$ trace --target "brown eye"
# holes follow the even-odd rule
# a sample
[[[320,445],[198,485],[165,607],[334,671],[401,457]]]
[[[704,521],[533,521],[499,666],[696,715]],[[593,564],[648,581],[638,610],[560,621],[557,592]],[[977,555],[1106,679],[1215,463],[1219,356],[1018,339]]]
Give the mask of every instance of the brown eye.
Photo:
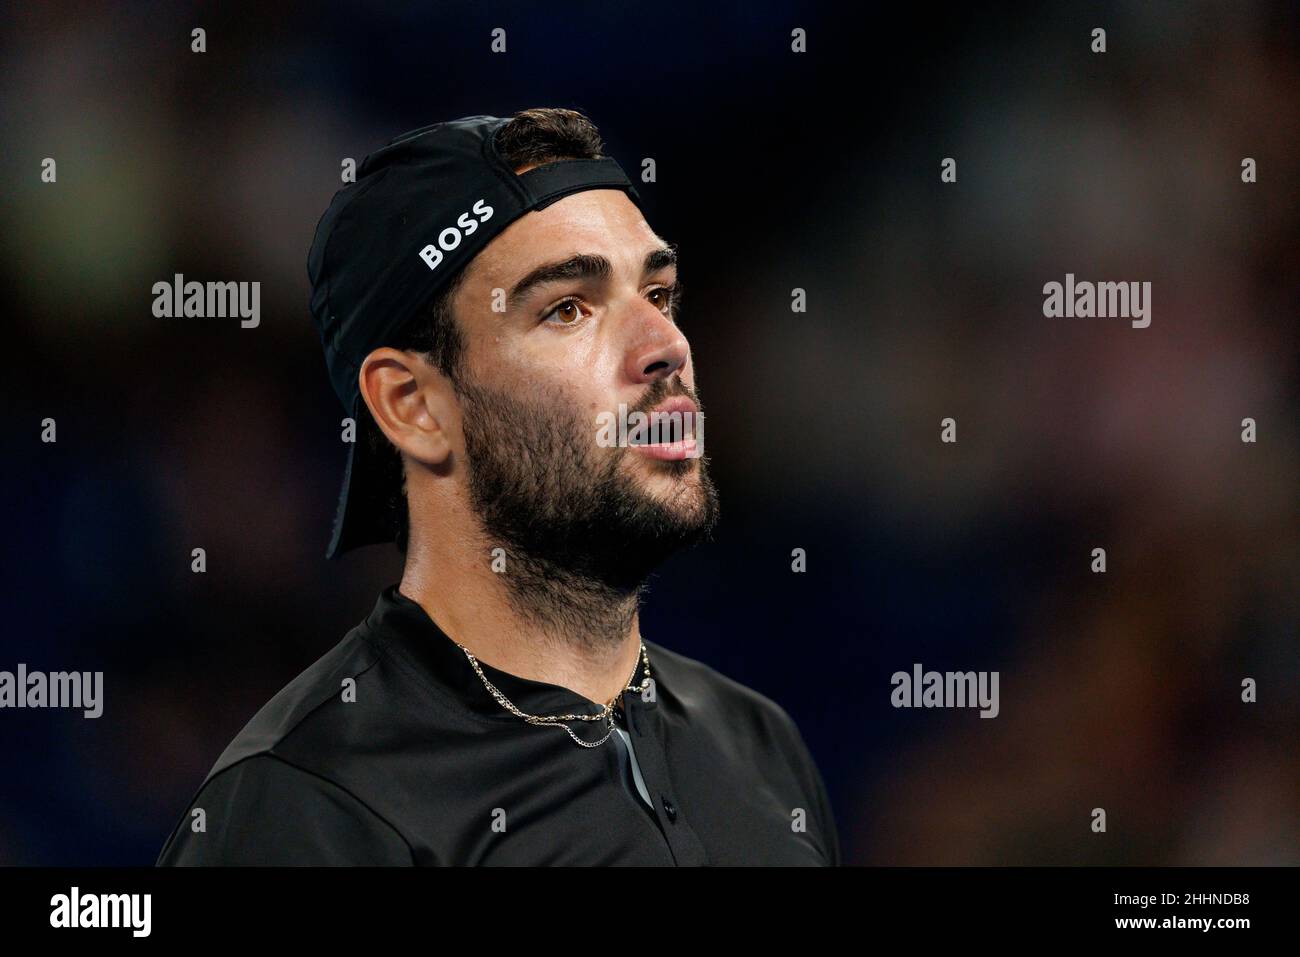
[[[650,295],[659,297],[658,301],[651,300],[665,315],[673,316],[677,303],[677,298],[680,288],[680,281],[671,285],[658,287],[651,291]]]
[[[543,321],[548,321],[553,317],[557,318],[560,324],[574,324],[582,315],[578,300],[570,299],[562,302],[543,317]]]

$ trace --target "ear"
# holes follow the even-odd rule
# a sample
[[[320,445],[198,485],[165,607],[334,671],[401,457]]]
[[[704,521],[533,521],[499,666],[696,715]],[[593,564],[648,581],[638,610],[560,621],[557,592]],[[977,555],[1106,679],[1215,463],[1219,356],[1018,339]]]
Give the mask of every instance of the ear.
[[[377,426],[402,453],[431,467],[443,466],[451,456],[453,445],[448,429],[455,420],[453,393],[449,381],[417,353],[384,347],[367,354],[359,372],[360,392]]]

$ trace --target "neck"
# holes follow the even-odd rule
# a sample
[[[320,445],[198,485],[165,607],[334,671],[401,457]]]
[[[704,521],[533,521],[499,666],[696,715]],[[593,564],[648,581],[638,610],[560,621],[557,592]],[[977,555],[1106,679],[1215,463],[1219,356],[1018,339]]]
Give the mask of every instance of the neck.
[[[464,534],[467,529],[432,529],[410,542],[400,589],[404,595],[420,604],[441,629],[486,664],[517,676],[564,687],[603,706],[623,690],[640,657],[638,592],[623,592],[536,557],[495,551],[476,534]]]

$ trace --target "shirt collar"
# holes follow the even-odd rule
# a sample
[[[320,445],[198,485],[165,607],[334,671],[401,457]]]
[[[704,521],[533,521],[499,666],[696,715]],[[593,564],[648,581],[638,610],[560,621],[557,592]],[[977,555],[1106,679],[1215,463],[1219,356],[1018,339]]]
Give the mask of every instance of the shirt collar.
[[[421,605],[399,591],[399,586],[395,584],[384,589],[364,624],[369,637],[384,647],[401,655],[428,682],[450,694],[453,699],[474,713],[527,726],[523,719],[511,713],[498,702],[475,671],[464,651],[432,619]],[[533,715],[576,714],[599,714],[601,706],[566,687],[525,678],[500,670],[479,659],[478,665],[489,681],[519,710]],[[591,736],[583,730],[588,728],[598,738],[606,732],[605,722],[566,722],[585,739]],[[644,664],[639,662],[631,685],[644,678]]]

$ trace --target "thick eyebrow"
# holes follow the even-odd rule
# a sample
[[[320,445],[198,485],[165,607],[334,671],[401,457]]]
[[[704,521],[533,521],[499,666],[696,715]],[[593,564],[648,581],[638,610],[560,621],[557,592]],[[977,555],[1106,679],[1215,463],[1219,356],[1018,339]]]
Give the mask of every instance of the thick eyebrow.
[[[547,283],[588,279],[606,281],[613,276],[613,266],[606,257],[596,254],[577,254],[564,260],[541,265],[528,273],[514,285],[509,294],[509,301],[518,301],[538,287]],[[642,267],[645,275],[677,264],[677,252],[673,246],[663,246],[652,250],[647,255]]]
[[[652,250],[646,257],[643,267],[643,273],[649,274],[671,266],[676,266],[678,261],[677,249],[673,246],[667,245]]]

